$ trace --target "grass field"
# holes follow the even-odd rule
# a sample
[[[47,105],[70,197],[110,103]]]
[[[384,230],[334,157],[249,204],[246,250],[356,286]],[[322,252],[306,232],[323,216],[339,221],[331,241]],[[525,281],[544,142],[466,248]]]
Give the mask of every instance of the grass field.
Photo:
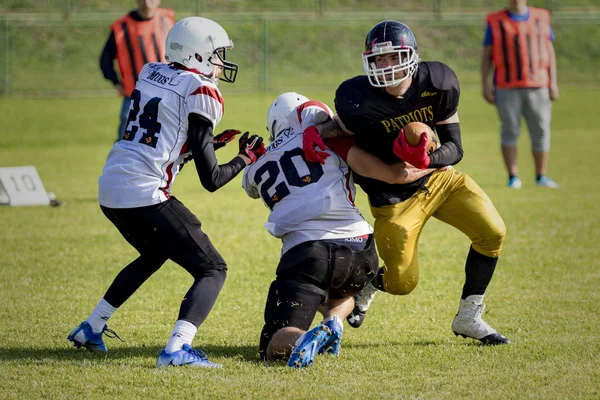
[[[521,136],[519,157],[524,189],[508,190],[499,152],[497,117],[493,108],[484,104],[478,91],[464,91],[460,108],[465,156],[458,168],[470,174],[490,195],[509,228],[504,250],[488,293],[486,320],[514,342],[509,346],[488,348],[452,335],[450,324],[457,309],[469,241],[465,236],[434,219],[425,228],[420,245],[421,282],[416,290],[406,297],[378,295],[364,325],[358,331],[346,326],[341,357],[319,356],[311,370],[295,371],[283,365],[265,366],[258,358],[258,341],[265,298],[277,264],[280,244],[262,228],[268,212],[262,204],[245,196],[238,178],[213,195],[201,188],[193,167],[188,166],[179,177],[173,193],[194,211],[229,265],[228,280],[211,315],[201,327],[194,344],[225,367],[220,371],[188,368],[155,370],[156,352],[165,345],[177,315],[179,302],[193,280],[176,264],[166,263],[115,315],[109,325],[126,341],[108,340],[109,353],[103,356],[73,349],[65,338],[70,330],[87,317],[116,274],[136,255],[98,209],[96,183],[117,126],[118,98],[28,99],[1,98],[0,166],[35,165],[47,189],[66,203],[61,207],[0,208],[0,356],[0,397],[4,399],[41,398],[302,398],[519,399],[596,399],[600,397],[600,290],[600,184],[597,178],[597,105],[595,89],[564,89],[554,107],[553,140],[549,175],[563,185],[559,190],[535,188],[527,134]],[[263,133],[265,111],[274,96],[226,96],[226,113],[220,128],[240,127]],[[363,193],[357,200],[367,219],[372,221]],[[303,93],[331,103],[333,93]],[[234,148],[219,151],[222,162],[235,154]]]

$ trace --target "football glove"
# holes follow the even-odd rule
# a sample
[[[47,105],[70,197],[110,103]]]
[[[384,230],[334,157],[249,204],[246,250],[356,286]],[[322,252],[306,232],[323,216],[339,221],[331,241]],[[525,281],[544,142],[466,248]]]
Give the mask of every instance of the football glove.
[[[393,151],[396,156],[406,162],[411,164],[417,168],[422,169],[426,169],[429,165],[431,161],[427,151],[428,140],[426,131],[422,133],[420,142],[417,146],[412,146],[407,143],[403,130],[401,129],[393,144]]]
[[[235,136],[241,133],[241,131],[232,129],[229,129],[225,130],[221,133],[215,136],[214,135],[213,142],[214,150],[217,150],[223,147],[228,143],[233,140],[234,140]]]
[[[303,131],[303,149],[305,156],[306,160],[312,162],[318,162],[323,165],[330,154],[326,152],[325,153],[326,147],[324,143],[315,126],[311,126]],[[318,148],[323,151],[315,149]]]
[[[243,155],[250,158],[252,164],[260,157],[265,154],[266,150],[263,142],[263,138],[257,135],[249,136],[249,132],[245,132],[239,139],[239,154]]]

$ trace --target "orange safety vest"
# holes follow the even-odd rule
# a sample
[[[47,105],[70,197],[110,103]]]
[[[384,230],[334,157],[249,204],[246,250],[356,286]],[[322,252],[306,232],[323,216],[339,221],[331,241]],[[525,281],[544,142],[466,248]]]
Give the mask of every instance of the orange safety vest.
[[[165,61],[165,44],[167,35],[174,24],[174,11],[170,9],[164,9],[158,8],[151,19],[144,21],[137,21],[128,14],[115,21],[111,26],[115,39],[117,51],[116,55],[122,79],[124,90],[129,94],[134,90],[138,75],[144,65],[149,62]]]
[[[549,85],[549,71],[550,63],[549,48],[551,44],[550,31],[550,13],[546,10],[532,7],[528,7],[530,18],[526,21],[515,21],[510,18],[507,10],[498,11],[487,15],[486,20],[490,27],[492,35],[492,59],[495,69],[496,87],[503,89],[540,87],[545,87]]]

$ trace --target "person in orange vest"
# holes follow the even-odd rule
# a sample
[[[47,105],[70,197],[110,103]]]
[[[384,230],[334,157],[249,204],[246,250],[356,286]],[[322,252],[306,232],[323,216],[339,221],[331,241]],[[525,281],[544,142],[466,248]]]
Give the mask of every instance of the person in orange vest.
[[[518,172],[517,159],[517,143],[520,132],[521,117],[524,116],[531,140],[536,173],[536,184],[541,187],[558,188],[558,184],[546,176],[546,172],[550,147],[550,129],[552,101],[557,100],[559,95],[556,61],[553,43],[555,38],[550,25],[550,13],[546,10],[527,6],[527,0],[509,0],[508,8],[488,14],[486,18],[487,26],[483,46],[481,72],[483,95],[487,102],[496,106],[501,123],[501,143],[502,153],[509,177],[508,188],[520,189],[522,185]],[[493,84],[489,77],[493,68]]]
[[[100,67],[105,78],[113,83],[118,93],[123,99],[120,115],[120,121],[116,141],[121,139],[126,128],[131,100],[130,96],[135,86],[139,72],[146,63],[158,61],[165,62],[165,41],[168,33],[173,26],[175,16],[173,10],[159,8],[161,0],[137,0],[138,8],[111,23],[111,32],[100,57]],[[119,66],[120,78],[114,68],[114,61],[115,57]]]

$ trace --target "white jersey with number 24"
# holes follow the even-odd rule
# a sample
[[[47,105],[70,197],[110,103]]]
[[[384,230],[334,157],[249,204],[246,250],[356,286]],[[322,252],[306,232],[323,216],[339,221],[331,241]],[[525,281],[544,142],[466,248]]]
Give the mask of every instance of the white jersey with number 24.
[[[153,205],[167,200],[176,177],[185,163],[191,159],[191,152],[188,145],[188,114],[193,113],[201,115],[211,122],[214,130],[222,118],[224,109],[223,99],[217,87],[212,81],[192,72],[178,69],[164,63],[147,63],[140,72],[138,84],[132,94],[128,121],[123,138],[115,144],[109,153],[99,181],[99,189],[98,200],[101,205],[112,208],[132,208]]]

